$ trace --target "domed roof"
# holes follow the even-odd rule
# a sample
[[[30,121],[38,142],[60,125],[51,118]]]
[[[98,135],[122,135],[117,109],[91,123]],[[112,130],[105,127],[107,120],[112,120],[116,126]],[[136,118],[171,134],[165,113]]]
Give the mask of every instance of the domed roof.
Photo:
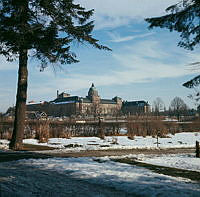
[[[89,90],[88,93],[88,97],[97,96],[98,96],[98,92],[96,88],[92,82],[92,85]]]

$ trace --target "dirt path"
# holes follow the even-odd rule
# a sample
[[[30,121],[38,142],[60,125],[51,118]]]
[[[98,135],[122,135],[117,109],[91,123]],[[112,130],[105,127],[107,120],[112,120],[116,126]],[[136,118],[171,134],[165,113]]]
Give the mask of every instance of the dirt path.
[[[105,150],[90,150],[75,152],[73,151],[65,152],[62,150],[52,150],[48,148],[39,146],[31,145],[26,145],[25,151],[11,151],[9,150],[0,152],[0,162],[3,162],[16,160],[23,159],[35,158],[35,159],[39,158],[60,157],[93,157],[114,156],[120,156],[132,154],[174,154],[191,153],[195,153],[195,149],[190,148],[166,149],[125,149]]]
[[[112,156],[120,156],[132,154],[172,154],[191,153],[195,153],[195,149],[188,148],[186,149],[174,149],[175,148],[171,149],[132,149],[124,149],[106,150],[91,150],[76,152],[50,152],[47,154],[56,157],[95,157]]]

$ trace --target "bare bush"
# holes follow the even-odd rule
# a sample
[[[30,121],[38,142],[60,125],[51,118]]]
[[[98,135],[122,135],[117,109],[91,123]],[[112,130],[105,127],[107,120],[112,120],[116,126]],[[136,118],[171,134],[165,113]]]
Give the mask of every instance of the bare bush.
[[[129,117],[127,122],[127,134],[129,139],[134,139],[134,136],[144,136],[142,137],[151,136],[157,136],[158,134],[163,137],[164,136],[167,134],[167,130],[161,118],[152,116],[131,116],[133,117]]]
[[[11,128],[6,127],[2,127],[1,129],[0,127],[0,139],[4,139],[11,140],[12,136],[12,132]]]
[[[200,118],[198,117],[199,118],[195,118],[197,119],[193,121],[190,125],[189,130],[195,132],[199,132],[200,130]]]
[[[101,126],[99,129],[99,136],[97,136],[101,139],[105,139],[104,128]]]
[[[34,138],[36,138],[36,131],[29,125],[31,124],[27,124],[25,127],[24,136],[25,139]]]
[[[40,140],[39,141],[39,143],[43,143],[48,142],[49,136],[49,122],[47,121],[38,121],[38,123],[36,129],[36,139]]]
[[[104,133],[105,128],[102,122],[101,118],[99,118],[98,127],[98,134],[100,139],[105,139],[105,131]]]
[[[65,125],[57,124],[59,125],[55,125],[50,128],[50,138],[67,138],[67,139],[72,137],[72,130],[71,132],[69,125],[68,127]]]

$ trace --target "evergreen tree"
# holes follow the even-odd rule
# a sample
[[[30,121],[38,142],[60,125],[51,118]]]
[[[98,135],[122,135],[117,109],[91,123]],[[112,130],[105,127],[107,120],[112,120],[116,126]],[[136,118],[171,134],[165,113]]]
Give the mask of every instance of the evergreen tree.
[[[19,60],[18,83],[16,101],[16,105],[14,127],[10,148],[17,150],[22,149],[22,142],[24,133],[25,117],[27,93],[27,83],[28,71],[27,69],[28,59],[31,55],[36,58],[41,62],[41,69],[43,69],[49,64],[69,64],[78,62],[78,60],[75,53],[71,51],[71,47],[70,46],[71,42],[76,41],[82,44],[87,43],[99,49],[110,50],[107,47],[100,45],[96,39],[91,35],[94,25],[90,18],[93,14],[93,10],[88,11],[78,4],[75,4],[73,0],[0,0],[0,54],[5,56],[8,61]]]
[[[155,27],[166,28],[170,30],[171,31],[176,31],[180,33],[181,40],[179,41],[178,46],[182,47],[189,50],[193,50],[194,48],[200,44],[200,0],[181,0],[176,4],[169,7],[165,10],[170,14],[167,14],[163,16],[144,19],[150,24],[149,27],[150,29]],[[200,74],[182,85],[188,88],[192,88],[199,85],[200,83]],[[199,65],[200,63],[200,62],[194,62],[196,63],[192,63],[192,65]],[[195,96],[199,97],[199,94]]]

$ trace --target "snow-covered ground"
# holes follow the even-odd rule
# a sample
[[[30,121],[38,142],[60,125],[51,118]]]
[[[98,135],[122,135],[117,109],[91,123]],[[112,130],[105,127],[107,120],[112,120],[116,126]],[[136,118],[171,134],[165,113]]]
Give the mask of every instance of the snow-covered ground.
[[[137,158],[137,160],[142,162],[156,165],[170,167],[182,169],[196,171],[200,172],[200,158],[196,158],[194,154],[172,154],[164,155],[166,154],[158,155],[145,155],[139,154],[141,155],[132,155],[132,157]],[[130,155],[129,157],[131,157]]]
[[[121,156],[111,156],[108,158],[116,159],[120,159],[127,158],[135,160],[140,162],[145,163],[161,166],[170,167],[180,169],[195,171],[200,172],[200,158],[196,158],[195,153],[186,153],[184,154],[132,154]]]
[[[31,159],[0,163],[0,170],[1,196],[18,196],[22,197],[37,196],[49,196],[90,197],[114,197],[118,196],[123,197],[143,196],[150,197],[157,197],[155,196],[166,197],[170,196],[177,197],[200,197],[200,184],[187,179],[172,177],[155,173],[147,169],[111,161],[107,156],[97,161],[93,158],[61,158],[39,159]]]
[[[139,136],[135,136],[135,140],[131,140],[126,136],[117,136],[113,137],[107,136],[103,141],[102,139],[95,137],[74,137],[70,139],[58,138],[53,138],[49,139],[48,143],[46,143],[40,144],[58,148],[81,150],[87,150],[118,149],[146,148],[145,149],[157,148],[157,139],[149,136],[145,137]],[[159,148],[169,148],[194,147],[195,145],[196,140],[200,142],[200,132],[196,133],[192,132],[188,133],[178,133],[174,135],[170,135],[169,134],[167,138],[159,138],[158,143],[159,141]],[[30,139],[26,139],[23,143],[38,144],[37,140]],[[69,146],[74,146],[74,149],[73,147]]]
[[[200,183],[187,179],[162,175],[141,167],[124,164],[112,161],[114,157],[86,158],[61,158],[39,159],[31,159],[0,163],[0,196],[5,197],[9,196],[30,197],[50,196],[85,197],[131,197],[135,196],[154,197],[166,197],[170,196],[177,197],[200,197]],[[71,151],[88,150],[115,149],[149,148],[157,148],[156,139],[151,137],[135,137],[135,140],[131,140],[124,136],[108,137],[104,140],[94,137],[86,137],[80,138],[76,137],[69,139],[49,139],[48,143],[42,143],[41,145],[52,146],[59,149],[56,151]],[[116,157],[118,158],[127,157],[136,159],[138,161],[158,165],[190,170],[200,172],[200,159],[193,154],[147,155],[140,154],[138,155],[131,155]],[[200,141],[200,133],[179,133],[175,135],[171,135],[167,138],[159,138],[159,148],[169,148],[194,147],[196,140]],[[8,148],[8,140],[0,140],[0,149],[4,149]],[[39,144],[37,140],[27,139],[23,142],[33,144]]]
[[[8,142],[8,140],[0,139],[0,150],[3,149],[8,149],[9,140]]]
[[[60,138],[53,138],[49,139],[48,143],[40,143],[40,145],[45,145],[57,148],[77,149],[81,149],[81,150],[85,149],[87,150],[94,149],[98,150],[99,149],[122,149],[143,148],[157,148],[157,139],[149,136],[145,137],[139,136],[135,136],[135,140],[131,140],[126,136],[118,136],[112,137],[108,136],[103,140],[99,138],[95,137],[74,137],[70,139]],[[167,138],[159,138],[158,142],[159,142],[158,146],[160,147],[158,148],[176,148],[187,147],[185,148],[194,147],[195,145],[195,140],[200,141],[200,132],[188,132],[186,133],[178,133],[174,135],[170,135],[169,134]],[[39,144],[37,140],[31,139],[26,139],[25,138],[24,143],[35,144]]]
[[[95,150],[118,149],[131,149],[135,148],[140,149],[144,148],[147,149],[157,148],[157,139],[149,136],[145,137],[139,136],[135,136],[135,140],[131,140],[126,136],[117,136],[113,137],[107,136],[103,141],[102,139],[95,137],[74,137],[70,139],[62,138],[53,138],[49,139],[48,143],[38,143],[38,140],[32,139],[26,139],[25,138],[24,143],[30,144],[43,145],[72,151],[72,150],[76,151],[83,150]],[[194,147],[195,145],[196,140],[200,142],[200,132],[186,132],[184,133],[178,133],[174,135],[169,134],[167,138],[159,138],[158,142],[159,142],[158,146],[160,147],[158,148],[179,148],[183,147],[187,148]],[[8,141],[4,140],[0,140],[0,148],[4,148],[4,149],[8,148]]]

